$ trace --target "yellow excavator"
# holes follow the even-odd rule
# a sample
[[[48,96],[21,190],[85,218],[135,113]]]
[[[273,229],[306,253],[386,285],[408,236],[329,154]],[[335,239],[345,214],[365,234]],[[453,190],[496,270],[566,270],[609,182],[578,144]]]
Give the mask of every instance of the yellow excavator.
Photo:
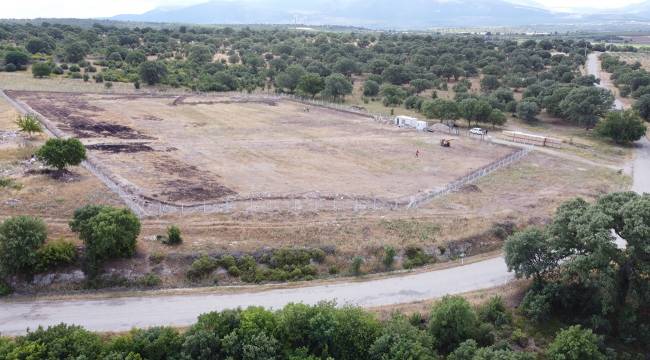
[[[451,145],[451,141],[455,140],[453,139],[448,139],[444,138],[440,140],[440,146],[445,147],[450,147]]]

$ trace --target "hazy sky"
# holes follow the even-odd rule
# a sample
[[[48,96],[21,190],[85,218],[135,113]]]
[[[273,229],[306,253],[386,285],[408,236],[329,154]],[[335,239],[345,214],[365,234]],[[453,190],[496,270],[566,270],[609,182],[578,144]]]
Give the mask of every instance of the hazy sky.
[[[0,18],[24,18],[47,17],[72,17],[77,18],[100,17],[108,17],[119,14],[130,13],[141,13],[160,6],[181,6],[204,2],[208,0],[7,0],[3,0],[2,10],[0,14]],[[547,7],[555,10],[574,8],[614,8],[644,1],[642,0],[519,0],[518,2],[530,2],[534,1]],[[271,2],[274,0],[257,0]],[[364,2],[373,0],[360,0]]]

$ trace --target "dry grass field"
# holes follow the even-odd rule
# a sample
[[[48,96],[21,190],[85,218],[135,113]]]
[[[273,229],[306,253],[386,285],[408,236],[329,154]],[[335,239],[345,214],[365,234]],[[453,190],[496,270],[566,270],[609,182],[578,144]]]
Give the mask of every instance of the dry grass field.
[[[121,202],[118,197],[101,183],[98,179],[81,167],[76,167],[62,179],[53,179],[38,163],[30,164],[28,160],[38,147],[44,143],[46,136],[42,134],[29,138],[19,132],[15,122],[18,113],[4,100],[0,100],[0,178],[11,181],[11,186],[0,187],[0,217],[25,214],[58,219],[66,219],[72,216],[73,211],[78,207],[87,204],[97,203],[121,206]],[[66,234],[66,229],[53,226],[54,234]]]
[[[645,70],[650,70],[650,53],[646,52],[621,52],[612,54],[617,55],[621,58],[620,59],[629,63],[634,63],[638,61]]]
[[[9,95],[27,104],[33,109],[55,123],[65,133],[82,139],[93,155],[127,186],[134,187],[146,198],[177,204],[197,204],[232,198],[250,198],[262,193],[265,198],[288,198],[305,193],[336,194],[392,200],[408,197],[422,191],[438,188],[513,151],[510,147],[485,144],[465,138],[458,138],[450,149],[438,146],[442,135],[418,132],[377,123],[367,117],[311,106],[290,101],[231,96],[187,97],[26,92],[11,91]]]

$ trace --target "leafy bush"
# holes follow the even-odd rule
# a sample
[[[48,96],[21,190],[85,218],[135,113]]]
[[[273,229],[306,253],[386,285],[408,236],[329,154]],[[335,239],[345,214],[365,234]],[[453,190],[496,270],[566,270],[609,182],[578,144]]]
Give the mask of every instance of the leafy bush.
[[[200,257],[191,264],[190,268],[187,273],[187,277],[191,280],[195,281],[200,280],[206,277],[212,273],[219,266],[217,261],[211,257],[203,255]]]
[[[32,73],[34,77],[39,78],[47,77],[51,74],[53,69],[52,68],[51,64],[46,63],[42,62],[39,62],[32,65]]]
[[[83,144],[78,139],[72,138],[67,139],[53,138],[48,140],[36,153],[36,156],[46,164],[46,165],[54,167],[60,171],[71,165],[79,165],[82,161],[86,159],[86,150]]]
[[[148,273],[138,279],[138,283],[140,286],[147,287],[154,287],[158,286],[163,283],[159,276],[153,273]]]
[[[167,228],[167,236],[163,241],[164,244],[171,245],[177,245],[182,243],[182,239],[180,230],[176,225],[172,225]]]
[[[103,263],[107,260],[115,258],[132,257],[135,253],[136,243],[141,227],[140,221],[130,210],[101,206],[90,205],[76,210],[73,219],[70,223],[70,228],[74,231],[79,232],[79,236],[85,243],[85,257],[84,269],[91,279],[97,275]]]
[[[47,231],[44,222],[38,218],[26,216],[19,216],[6,219],[0,226],[0,275],[4,274],[9,275],[24,273],[28,274],[32,274],[38,261],[38,250],[43,244],[47,237]]]
[[[394,263],[394,259],[396,255],[396,250],[391,246],[386,246],[384,249],[384,254],[382,260],[384,267],[388,270],[392,269]]]
[[[353,258],[350,269],[350,273],[355,276],[358,276],[362,274],[361,268],[364,262],[363,258],[359,256],[357,256]]]
[[[25,114],[27,115],[18,116],[16,123],[20,130],[20,131],[25,132],[30,136],[34,133],[39,133],[43,131],[41,124],[36,115],[32,114]]]
[[[579,325],[575,325],[563,330],[558,333],[553,341],[549,346],[546,356],[548,360],[563,360],[567,359],[578,360],[598,360],[606,358],[600,350],[598,345],[599,341],[597,336],[587,329],[582,329]]]
[[[364,96],[373,97],[378,95],[380,90],[380,86],[376,81],[370,80],[366,80],[364,83],[363,90],[363,94]]]
[[[445,296],[437,303],[432,308],[429,321],[429,331],[434,339],[436,348],[443,353],[449,353],[464,341],[473,338],[477,324],[477,320],[476,315],[467,300],[459,296]]]
[[[478,308],[478,317],[480,321],[490,323],[496,326],[501,326],[512,323],[512,316],[507,309],[505,304],[500,296],[492,297],[485,303]]]
[[[57,267],[73,264],[77,259],[77,250],[75,245],[71,242],[60,238],[59,240],[53,241],[47,243],[37,251],[37,263],[35,269],[38,272],[44,272]]]
[[[227,266],[227,270],[228,274],[234,277],[238,277],[241,275],[241,271],[236,265],[232,265],[228,267]]]
[[[29,60],[29,55],[21,51],[12,50],[5,53],[4,59],[6,66],[5,68],[8,72],[7,67],[11,65],[13,67],[13,71],[20,69],[24,66],[28,64]]]
[[[406,259],[403,263],[403,267],[406,269],[410,269],[422,266],[427,264],[432,261],[433,257],[425,253],[423,249],[417,246],[408,246],[405,250]]]
[[[42,347],[44,357],[34,357],[34,359],[93,359],[102,351],[102,342],[100,336],[78,326],[61,324],[55,326],[51,326],[46,329],[40,327],[33,331],[28,332],[21,340],[21,344],[37,344]],[[25,359],[31,359],[30,356]]]
[[[604,119],[599,122],[595,127],[595,131],[601,136],[610,138],[617,143],[622,144],[627,144],[638,140],[644,136],[647,130],[644,122],[635,111],[631,110],[622,111],[608,112]]]

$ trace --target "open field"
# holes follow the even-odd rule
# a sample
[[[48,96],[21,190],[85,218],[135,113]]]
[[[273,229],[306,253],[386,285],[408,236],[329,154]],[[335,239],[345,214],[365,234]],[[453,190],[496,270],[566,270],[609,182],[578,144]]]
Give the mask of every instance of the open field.
[[[97,203],[121,206],[121,202],[118,197],[107,188],[95,177],[83,168],[77,167],[60,179],[55,179],[37,163],[30,164],[28,160],[38,147],[43,144],[46,139],[46,135],[37,135],[32,138],[27,138],[19,132],[15,122],[18,113],[3,99],[0,103],[0,178],[10,179],[15,186],[0,188],[0,215],[5,216],[26,214],[47,217],[64,218],[71,217],[74,210],[79,206]],[[59,229],[55,227],[53,232],[54,236],[68,233],[65,228]]]
[[[458,138],[450,149],[438,146],[442,135],[418,132],[377,123],[368,117],[273,98],[226,96],[193,97],[116,95],[9,91],[8,95],[26,104],[52,122],[67,135],[81,138],[95,158],[113,174],[120,184],[147,199],[166,203],[186,205],[252,199],[289,199],[307,193],[318,193],[324,196],[345,196],[394,200],[407,198],[421,191],[436,189],[513,151],[509,147],[484,144],[465,138]],[[416,149],[422,154],[418,159],[415,155]]]

